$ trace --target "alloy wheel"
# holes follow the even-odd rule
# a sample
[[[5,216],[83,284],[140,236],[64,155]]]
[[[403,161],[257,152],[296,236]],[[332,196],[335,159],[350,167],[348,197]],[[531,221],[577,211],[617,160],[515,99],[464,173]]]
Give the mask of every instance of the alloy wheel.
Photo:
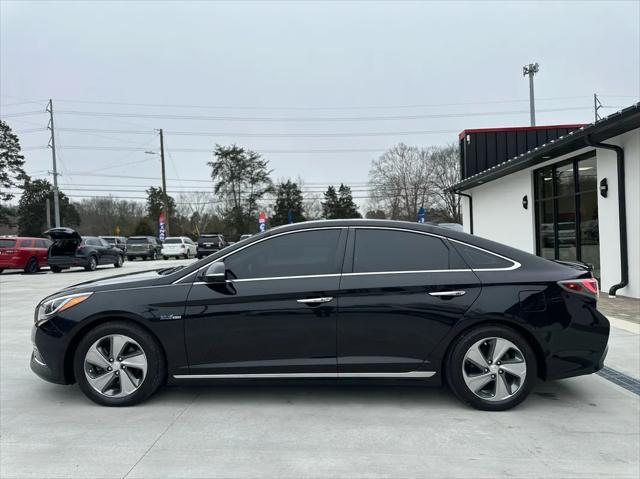
[[[125,335],[119,334],[112,334],[103,337],[93,343],[86,353],[84,360],[84,369],[86,378],[90,386],[101,395],[113,398],[119,398],[128,396],[136,392],[142,384],[146,376],[148,365],[146,354],[138,342]]]
[[[465,354],[462,366],[463,378],[469,390],[482,399],[493,402],[502,401],[515,395],[524,384],[527,372],[525,357],[520,349],[512,342],[506,339],[498,337],[487,337],[473,344]]]

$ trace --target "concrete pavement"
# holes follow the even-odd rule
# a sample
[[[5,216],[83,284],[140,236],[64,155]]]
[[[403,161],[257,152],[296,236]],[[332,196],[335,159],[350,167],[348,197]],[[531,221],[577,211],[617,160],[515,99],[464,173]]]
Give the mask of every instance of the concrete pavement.
[[[30,338],[33,309],[40,298],[66,285],[100,277],[153,267],[151,262],[127,262],[121,271],[107,266],[92,274],[84,271],[34,275],[4,274],[0,278],[0,476],[4,478],[117,478],[204,477],[231,478],[283,477],[288,478],[429,477],[490,478],[510,475],[517,477],[638,477],[640,473],[640,397],[596,375],[539,384],[530,398],[515,410],[499,413],[480,412],[463,406],[444,388],[353,386],[226,386],[165,388],[144,404],[130,408],[103,408],[87,400],[76,386],[58,386],[44,382],[29,371]],[[631,349],[640,350],[640,335],[616,329],[612,335],[610,351],[620,368]],[[183,263],[159,260],[158,266]]]

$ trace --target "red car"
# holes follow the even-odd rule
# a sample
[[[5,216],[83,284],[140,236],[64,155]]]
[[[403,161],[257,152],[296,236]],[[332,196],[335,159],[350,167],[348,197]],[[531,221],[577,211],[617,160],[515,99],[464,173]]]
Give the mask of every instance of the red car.
[[[35,273],[43,266],[47,266],[48,252],[51,241],[47,239],[26,237],[6,237],[0,237],[0,274],[5,269],[24,269],[25,273]]]

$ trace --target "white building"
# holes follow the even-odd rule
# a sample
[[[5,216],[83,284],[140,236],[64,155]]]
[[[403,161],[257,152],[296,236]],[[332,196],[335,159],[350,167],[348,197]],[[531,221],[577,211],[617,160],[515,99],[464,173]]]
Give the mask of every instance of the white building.
[[[463,195],[463,220],[465,231],[552,259],[577,260],[594,265],[594,274],[600,281],[600,290],[629,297],[640,298],[640,102],[592,124],[484,130],[466,130],[461,133],[461,156],[463,179],[453,189]],[[517,134],[522,148],[522,139],[529,135],[529,149],[516,152]]]

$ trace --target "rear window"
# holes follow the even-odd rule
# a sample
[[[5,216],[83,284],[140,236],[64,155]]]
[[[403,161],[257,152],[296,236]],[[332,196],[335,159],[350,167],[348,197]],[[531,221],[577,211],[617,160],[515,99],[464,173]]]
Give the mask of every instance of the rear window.
[[[129,238],[127,241],[127,243],[132,244],[145,244],[149,242],[150,241],[146,238]]]
[[[470,267],[473,269],[499,269],[512,267],[514,264],[513,262],[502,258],[492,253],[460,243],[454,243],[456,248]]]
[[[3,248],[14,247],[16,243],[16,240],[14,239],[0,239],[0,247]]]
[[[183,241],[179,238],[167,238],[164,242],[164,244],[181,244],[182,242]]]

